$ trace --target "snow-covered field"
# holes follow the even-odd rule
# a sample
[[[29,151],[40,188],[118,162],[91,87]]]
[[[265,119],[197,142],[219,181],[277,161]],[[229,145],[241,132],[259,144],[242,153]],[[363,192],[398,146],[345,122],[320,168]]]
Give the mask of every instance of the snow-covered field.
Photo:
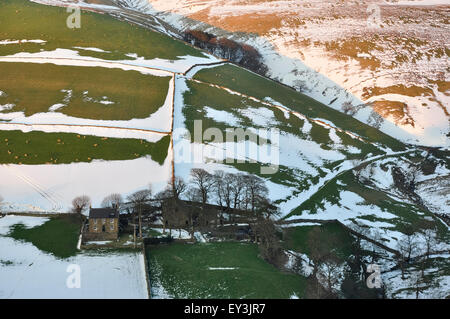
[[[0,298],[56,298],[60,299],[73,298],[91,299],[110,298],[148,298],[144,261],[144,256],[140,253],[85,252],[80,252],[76,256],[65,259],[57,259],[52,255],[42,252],[33,245],[29,243],[18,241],[6,236],[13,225],[20,223],[30,228],[44,224],[48,219],[39,217],[7,216],[0,219]],[[71,280],[75,268],[80,269],[80,288],[68,288],[67,281],[70,285],[77,282]]]
[[[54,165],[0,165],[0,186],[2,197],[6,199],[2,209],[7,212],[29,211],[66,212],[71,208],[71,202],[74,197],[86,194],[92,199],[92,206],[97,207],[101,204],[102,199],[112,193],[119,193],[125,196],[139,190],[147,188],[150,184],[153,190],[157,192],[165,188],[171,176],[172,158],[170,154],[162,166],[152,160],[148,157],[124,161],[96,161],[89,163],[78,163]]]

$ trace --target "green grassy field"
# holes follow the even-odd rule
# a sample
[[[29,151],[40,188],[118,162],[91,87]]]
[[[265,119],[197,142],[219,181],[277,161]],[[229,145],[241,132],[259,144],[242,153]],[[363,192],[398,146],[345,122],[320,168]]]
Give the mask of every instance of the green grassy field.
[[[24,133],[20,131],[0,131],[0,164],[64,164],[76,162],[90,162],[97,159],[108,160],[126,160],[133,159],[145,156],[149,156],[155,161],[162,165],[167,156],[170,140],[170,136],[165,136],[159,141],[155,143],[151,143],[143,140],[133,139],[104,138],[87,135],[83,135],[68,133],[45,133],[36,131]]]
[[[79,233],[81,225],[80,217],[76,215],[66,215],[68,216],[55,217],[44,223],[43,225],[28,229],[21,224],[14,225],[12,230],[9,234],[9,236],[17,240],[23,240],[31,243],[39,249],[45,252],[50,253],[59,258],[68,258],[77,254],[77,244],[79,237]]]
[[[4,92],[0,97],[0,105],[13,104],[12,108],[2,112],[24,112],[27,117],[36,113],[47,112],[52,105],[59,104],[66,105],[56,111],[74,117],[103,120],[129,120],[135,118],[147,118],[164,104],[168,91],[170,77],[162,77],[146,75],[136,71],[127,71],[97,67],[60,66],[49,64],[18,63],[0,62],[1,75],[0,80],[0,90]],[[111,101],[115,104],[102,104],[101,101]]]
[[[149,262],[150,282],[161,284],[169,294],[176,298],[192,298],[196,299],[221,298],[244,298],[248,299],[283,298],[288,298],[295,293],[299,297],[303,296],[306,283],[304,278],[299,275],[284,273],[274,267],[258,257],[258,249],[256,245],[244,243],[224,243],[192,244],[178,244],[162,245],[146,248]],[[210,267],[227,267],[235,269],[211,269]]]
[[[350,116],[335,110],[325,105],[294,90],[259,76],[251,72],[233,65],[223,65],[213,68],[203,69],[196,74],[195,79],[223,86],[231,89],[262,100],[269,96],[273,99],[291,109],[299,112],[310,118],[322,118],[337,123],[340,128],[353,132],[373,142],[385,145],[396,151],[404,150],[405,146],[400,142],[393,138],[355,119]]]
[[[308,236],[315,227],[319,227],[322,231],[324,240],[328,241],[333,243],[334,253],[344,260],[346,260],[352,253],[352,248],[353,238],[346,229],[344,229],[339,223],[329,223],[318,226],[300,226],[285,228],[283,237],[285,249],[291,250],[309,255],[310,253],[310,248],[308,245]]]
[[[38,52],[42,49],[47,50],[54,50],[58,48],[89,47],[98,48],[111,53],[99,53],[88,51],[79,53],[82,54],[111,60],[120,59],[131,59],[124,54],[135,53],[147,59],[157,58],[170,60],[174,60],[181,56],[188,55],[202,57],[204,54],[180,41],[174,39],[160,33],[155,32],[115,19],[108,15],[82,11],[81,16],[81,29],[69,29],[65,23],[70,14],[65,8],[47,6],[34,3],[24,0],[1,0],[0,5],[0,19],[1,23],[0,40],[40,39],[48,42],[44,44],[34,44],[26,43],[14,45],[0,45],[0,55],[8,55],[23,51],[30,52]]]

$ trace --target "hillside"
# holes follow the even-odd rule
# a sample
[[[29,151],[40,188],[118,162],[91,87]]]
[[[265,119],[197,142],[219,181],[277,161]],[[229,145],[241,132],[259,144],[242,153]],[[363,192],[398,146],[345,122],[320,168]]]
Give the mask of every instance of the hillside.
[[[369,125],[322,102],[266,77],[261,76],[191,46],[179,40],[169,26],[154,20],[144,27],[127,22],[130,12],[125,10],[122,17],[115,8],[88,4],[82,12],[81,29],[66,28],[67,12],[65,8],[45,6],[24,0],[5,0],[0,3],[0,20],[6,22],[0,33],[0,194],[4,201],[0,209],[5,212],[68,212],[73,197],[85,194],[91,196],[93,206],[99,206],[105,196],[115,192],[126,196],[150,186],[154,193],[164,189],[175,176],[189,181],[191,168],[259,175],[269,188],[268,198],[279,207],[279,221],[292,238],[284,241],[287,249],[306,258],[309,251],[300,248],[310,225],[323,227],[325,234],[337,231],[329,223],[337,224],[345,246],[352,246],[362,234],[363,259],[381,264],[383,274],[392,284],[387,295],[394,297],[410,297],[414,293],[401,282],[399,270],[395,263],[402,241],[413,232],[418,235],[417,244],[424,245],[423,235],[430,232],[435,241],[435,249],[427,263],[427,274],[435,281],[422,289],[423,296],[447,297],[450,277],[448,266],[450,245],[448,228],[450,181],[449,151],[408,144],[383,130]],[[277,279],[280,274],[260,264],[254,255],[251,263]],[[284,298],[298,291],[283,277],[288,291],[278,294]],[[240,129],[245,133],[225,140],[231,130]],[[339,265],[344,270],[350,267],[345,258]],[[413,258],[421,256],[424,251],[417,249]],[[343,257],[353,255],[343,247]],[[415,271],[418,265],[412,263],[408,266]],[[170,263],[162,251],[159,256]],[[271,283],[263,288],[271,290]],[[175,296],[184,294],[175,290]],[[368,254],[377,249],[382,252]]]
[[[324,1],[233,1],[215,0],[193,1],[139,0],[97,0],[90,3],[106,3],[120,8],[133,9],[159,19],[177,29],[180,34],[188,29],[202,30],[252,45],[260,51],[269,69],[267,75],[282,82],[335,109],[348,114],[404,142],[421,145],[449,147],[449,53],[448,1],[389,1],[373,0],[349,2],[332,0]]]

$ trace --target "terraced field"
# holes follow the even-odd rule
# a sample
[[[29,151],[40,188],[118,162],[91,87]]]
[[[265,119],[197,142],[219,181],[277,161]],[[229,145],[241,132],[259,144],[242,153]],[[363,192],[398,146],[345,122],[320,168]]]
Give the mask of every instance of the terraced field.
[[[89,162],[97,160],[128,160],[148,156],[158,164],[163,165],[168,153],[170,140],[170,136],[166,135],[156,142],[150,142],[141,139],[100,137],[89,135],[84,135],[69,133],[46,133],[35,131],[25,133],[21,131],[0,131],[0,137],[2,148],[0,155],[0,163],[5,164],[33,165],[42,164],[66,164],[82,162]]]
[[[109,69],[101,67],[60,66],[50,64],[18,63],[5,62],[0,64],[2,75],[0,82],[2,89],[0,100],[5,118],[14,119],[19,116],[9,114],[21,112],[23,117],[30,117],[39,113],[57,112],[71,117],[98,120],[126,120],[147,118],[163,106],[169,91],[170,73],[165,76],[154,76],[150,74],[143,74],[137,71],[125,71],[118,69]]]

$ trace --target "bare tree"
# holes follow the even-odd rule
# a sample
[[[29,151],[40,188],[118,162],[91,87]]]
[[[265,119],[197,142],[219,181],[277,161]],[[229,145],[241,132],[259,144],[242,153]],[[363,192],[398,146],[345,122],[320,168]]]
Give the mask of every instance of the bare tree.
[[[77,197],[72,200],[72,211],[75,213],[79,214],[81,222],[83,223],[83,212],[90,208],[91,204],[91,200],[87,195],[83,195],[78,197]]]
[[[91,200],[87,195],[84,195],[77,197],[72,200],[72,204],[73,208],[72,207],[73,212],[80,214],[82,214],[85,210],[89,208],[91,204]]]
[[[263,258],[270,263],[278,267],[284,264],[286,258],[286,254],[284,252],[280,243],[280,239],[277,234],[276,228],[272,220],[262,218],[258,218],[252,226],[253,231],[256,239],[259,245],[260,251]]]
[[[271,200],[265,197],[259,197],[256,203],[256,208],[255,210],[258,215],[268,219],[274,216],[278,216],[280,213],[279,208],[272,203]]]
[[[243,174],[233,174],[231,180],[231,196],[233,204],[233,209],[237,209],[241,207],[241,202],[243,194],[245,190],[245,175]]]
[[[102,207],[106,208],[110,208],[119,209],[123,203],[123,199],[121,194],[115,193],[109,195],[104,198],[101,204]]]
[[[134,208],[134,212],[138,212],[139,234],[139,236],[142,240],[142,207],[144,203],[151,199],[152,194],[152,190],[149,188],[150,189],[146,189],[138,191],[128,196],[127,199],[133,204]]]
[[[152,193],[151,189],[144,189],[142,190],[136,191],[136,192],[128,196],[127,199],[129,201],[132,203],[143,203],[151,199]]]
[[[308,295],[312,298],[336,298],[334,291],[340,278],[338,274],[338,267],[340,260],[333,251],[333,249],[339,242],[338,236],[326,234],[322,227],[314,227],[308,235],[307,240],[309,251],[308,255],[313,263],[313,270],[308,280]],[[327,287],[322,286],[319,280],[321,276],[326,283]]]
[[[419,299],[420,293],[424,290],[426,289],[427,283],[423,271],[418,270],[411,273],[408,282],[411,287],[413,287],[416,295],[416,299]]]
[[[179,177],[175,177],[174,179],[170,181],[168,188],[169,189],[172,191],[172,196],[177,199],[179,199],[182,194],[187,190],[187,185],[183,179],[184,178]]]
[[[235,174],[228,173],[224,175],[223,181],[223,185],[224,183],[223,190],[223,195],[222,195],[225,207],[229,210],[231,209],[233,198],[233,182],[235,179]]]
[[[246,186],[245,184],[246,194],[246,201],[250,206],[252,213],[254,213],[257,207],[258,201],[263,198],[266,198],[268,194],[268,189],[265,185],[265,182],[260,178],[256,176],[252,175],[247,175],[245,178]]]
[[[417,252],[419,248],[417,242],[417,235],[414,233],[408,233],[404,235],[403,235],[401,239],[398,242],[397,246],[398,250],[404,258],[406,262],[410,261],[412,256]]]
[[[195,237],[194,236],[196,220],[198,219],[198,215],[199,215],[197,207],[193,204],[189,206],[188,215],[190,221],[191,229],[191,238]],[[200,192],[195,188],[189,188],[187,194],[188,200],[192,203],[196,203],[201,201],[202,200],[202,196]]]
[[[319,270],[322,264],[332,255],[333,247],[334,246],[339,243],[339,239],[334,235],[326,234],[322,227],[314,227],[308,235],[307,242],[309,249],[309,256],[313,262],[314,265],[312,275],[315,276]]]
[[[162,191],[156,194],[154,198],[162,203],[164,200],[169,199],[174,197],[173,194],[173,189],[170,187],[168,187]]]
[[[398,257],[399,262],[402,274],[402,279],[405,279],[405,268],[406,264],[410,262],[412,256],[416,253],[419,248],[416,241],[417,237],[418,236],[414,233],[408,232],[399,240],[397,244],[397,248],[400,254]]]
[[[371,230],[368,230],[367,233],[368,237],[369,237],[374,241],[370,243],[372,248],[371,253],[371,262],[375,264],[375,260],[383,253],[383,249],[376,243],[381,243],[383,242],[383,238],[381,233],[379,229],[375,229]]]
[[[437,239],[436,230],[434,229],[427,229],[422,233],[420,235],[424,240],[426,260],[427,259],[428,261],[430,254],[432,254],[433,253],[435,245],[436,245],[438,241]]]
[[[166,189],[156,194],[155,199],[159,201],[162,208],[165,205],[176,206],[180,198],[186,191],[188,187],[184,180],[180,177],[176,177],[170,181]],[[166,209],[163,214],[163,234],[166,230],[166,223],[173,222],[177,217],[171,209]],[[171,226],[170,228],[170,236],[171,234]]]
[[[195,168],[191,170],[191,172],[192,182],[200,192],[202,196],[202,202],[203,206],[207,203],[210,190],[213,188],[215,180],[214,181],[213,175],[206,171],[206,170],[198,168]]]
[[[223,207],[224,203],[224,189],[225,185],[224,181],[225,175],[224,171],[220,170],[214,172],[213,176],[214,180],[214,188],[216,196],[217,204],[222,207]]]
[[[214,188],[216,196],[217,204],[223,208],[229,214],[231,214],[232,192],[232,185],[235,175],[230,173],[225,173],[222,171],[216,171],[213,176],[215,181],[214,184]]]
[[[340,265],[340,261],[335,254],[329,254],[322,263],[320,271],[325,284],[325,288],[329,295],[329,296],[333,296],[339,289],[339,284],[342,277],[342,271]]]
[[[179,199],[182,194],[186,191],[188,186],[181,177],[175,177],[174,179],[169,182],[167,187],[162,191],[158,193],[155,195],[155,199],[163,201],[164,200],[171,198]]]

